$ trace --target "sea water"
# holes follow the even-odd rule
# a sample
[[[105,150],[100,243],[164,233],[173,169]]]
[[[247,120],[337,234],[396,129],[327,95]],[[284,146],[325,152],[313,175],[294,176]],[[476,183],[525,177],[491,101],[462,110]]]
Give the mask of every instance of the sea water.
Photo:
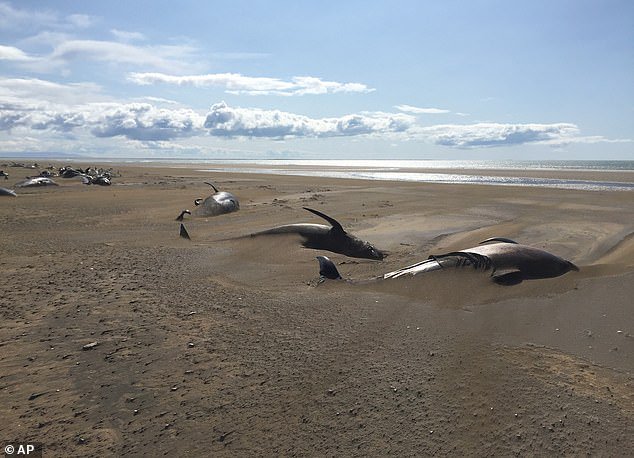
[[[496,161],[398,160],[233,160],[210,160],[203,163],[223,165],[223,167],[202,169],[202,171],[213,173],[231,172],[238,173],[256,173],[372,180],[404,181],[428,183],[472,184],[517,186],[529,186],[596,191],[634,191],[634,161]],[[488,170],[587,171],[602,172],[619,171],[627,174],[631,173],[631,180],[625,181],[610,180],[610,174],[606,174],[605,180],[589,180],[515,176],[498,176],[485,172]],[[420,169],[444,169],[443,173],[421,172]],[[456,170],[456,173],[446,173],[447,170]],[[461,170],[469,170],[462,174]]]

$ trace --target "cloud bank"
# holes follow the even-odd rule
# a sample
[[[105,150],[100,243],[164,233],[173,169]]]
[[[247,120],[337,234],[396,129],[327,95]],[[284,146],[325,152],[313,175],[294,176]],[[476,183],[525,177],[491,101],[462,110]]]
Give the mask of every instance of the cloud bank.
[[[159,108],[149,103],[129,103],[125,104],[95,103],[68,108],[31,103],[22,103],[15,101],[0,103],[0,131],[11,131],[17,129],[40,131],[70,132],[79,129],[86,129],[97,138],[124,137],[130,140],[149,142],[196,136],[212,136],[224,138],[266,138],[270,139],[319,138],[370,136],[390,138],[394,140],[419,141],[455,148],[479,148],[537,143],[562,144],[585,141],[576,125],[568,123],[546,124],[504,124],[498,123],[452,124],[421,126],[417,124],[414,117],[400,113],[368,112],[329,118],[315,118],[278,110],[232,107],[223,102],[212,105],[208,113],[202,114],[190,109],[178,108]],[[600,137],[587,137],[589,142],[608,141]]]
[[[543,124],[535,123],[486,123],[421,125],[415,115],[406,113],[363,112],[334,117],[316,118],[286,111],[230,106],[224,102],[214,104],[205,112],[199,112],[159,98],[147,98],[148,102],[124,103],[104,97],[99,86],[89,83],[62,84],[31,78],[0,78],[0,130],[8,134],[25,135],[48,132],[67,134],[77,132],[100,138],[123,138],[144,143],[165,141],[191,137],[242,138],[252,138],[278,140],[283,139],[352,137],[384,138],[393,141],[415,141],[454,148],[468,149],[527,144],[542,144],[559,145],[573,143],[610,141],[602,137],[582,137],[576,124],[566,123]]]
[[[477,124],[448,124],[414,128],[413,134],[434,144],[439,145],[460,148],[473,148],[518,145],[532,143],[541,143],[562,144],[567,143],[579,135],[579,128],[575,125],[570,123],[540,124],[533,123],[529,124],[475,123]]]
[[[177,76],[160,73],[129,73],[128,80],[140,85],[163,84],[170,84],[182,86],[187,85],[198,87],[223,87],[227,93],[243,95],[270,95],[291,96],[312,95],[355,92],[360,93],[368,93],[375,90],[361,83],[345,83],[330,81],[324,81],[319,78],[307,76],[293,77],[289,82],[277,78],[245,76],[237,73],[224,73],[182,76]]]
[[[251,108],[233,108],[222,102],[212,106],[206,117],[204,126],[212,135],[228,137],[267,137],[276,139],[290,137],[308,137],[319,138],[341,136],[352,136],[404,132],[411,127],[414,121],[412,117],[400,114],[378,113],[353,114],[337,118],[324,118],[316,119],[301,115],[275,110],[266,110]]]

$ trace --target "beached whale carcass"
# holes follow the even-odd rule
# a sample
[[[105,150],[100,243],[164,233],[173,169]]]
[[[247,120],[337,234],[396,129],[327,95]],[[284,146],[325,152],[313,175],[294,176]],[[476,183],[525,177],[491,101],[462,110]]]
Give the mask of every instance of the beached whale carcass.
[[[204,199],[197,199],[194,201],[196,208],[193,213],[194,216],[210,217],[233,212],[239,210],[239,202],[236,196],[229,192],[219,191],[211,182],[205,182],[214,189],[215,193]]]
[[[495,237],[482,242],[478,246],[444,254],[430,256],[425,260],[382,275],[375,280],[388,280],[407,276],[411,277],[424,273],[450,268],[470,267],[477,270],[490,271],[490,276],[495,283],[507,286],[518,284],[525,280],[552,278],[560,276],[570,271],[579,271],[578,267],[571,262],[539,248],[518,244],[510,239]],[[338,280],[341,276],[333,262],[325,256],[318,256],[321,277]]]

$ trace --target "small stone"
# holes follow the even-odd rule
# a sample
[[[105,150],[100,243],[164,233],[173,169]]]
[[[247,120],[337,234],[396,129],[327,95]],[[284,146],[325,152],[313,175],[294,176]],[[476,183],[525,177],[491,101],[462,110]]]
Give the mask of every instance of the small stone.
[[[195,346],[196,345],[192,342],[190,342],[187,344],[189,348],[191,348]]]
[[[175,391],[178,390],[178,386],[173,386],[172,388],[171,386],[171,391]]]
[[[93,342],[92,342],[83,346],[82,349],[83,350],[85,351],[90,350],[94,348],[99,344],[97,343],[99,342],[95,341]]]

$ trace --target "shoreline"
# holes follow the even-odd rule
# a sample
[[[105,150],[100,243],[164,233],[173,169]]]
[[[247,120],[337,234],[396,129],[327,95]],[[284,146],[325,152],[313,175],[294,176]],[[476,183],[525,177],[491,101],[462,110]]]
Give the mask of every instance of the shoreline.
[[[634,190],[634,170],[599,170],[595,169],[497,168],[438,168],[383,166],[372,167],[349,165],[330,165],[262,164],[256,162],[222,163],[215,164],[213,168],[200,164],[155,161],[150,163],[122,162],[117,161],[107,162],[82,160],[70,161],[46,159],[32,159],[25,163],[39,162],[54,165],[58,167],[72,163],[90,164],[105,167],[137,167],[172,170],[195,170],[201,173],[232,173],[292,176],[309,176],[333,179],[348,179],[387,182],[402,182],[448,184],[471,184],[496,186],[547,187],[558,189],[575,189],[593,191],[627,191]],[[0,159],[0,161],[12,161],[12,159]],[[9,170],[21,168],[10,167]]]

